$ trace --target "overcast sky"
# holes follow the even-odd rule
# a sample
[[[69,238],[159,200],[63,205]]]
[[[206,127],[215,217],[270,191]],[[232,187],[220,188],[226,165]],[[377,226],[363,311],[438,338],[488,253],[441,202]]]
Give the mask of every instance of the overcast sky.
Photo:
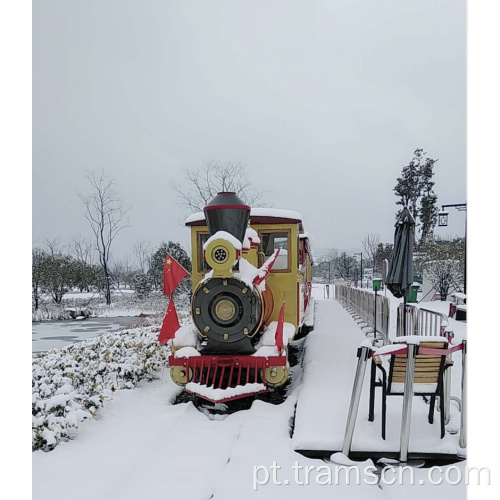
[[[78,191],[87,192],[85,171],[102,169],[114,178],[124,203],[131,206],[131,226],[121,233],[115,243],[115,256],[132,255],[132,244],[141,239],[156,245],[161,241],[176,240],[188,247],[189,231],[181,224],[184,216],[168,183],[182,180],[182,169],[202,167],[207,161],[240,162],[246,165],[255,188],[265,191],[264,199],[278,207],[299,211],[317,247],[360,251],[363,238],[369,233],[378,234],[382,241],[392,242],[396,198],[392,190],[403,165],[409,162],[418,146],[437,159],[435,181],[439,204],[462,203],[466,198],[466,2],[451,0],[208,1],[47,0],[33,3],[33,245],[58,237],[66,244],[74,234],[90,235]],[[436,231],[440,235],[463,235],[465,214],[451,211],[449,228]]]

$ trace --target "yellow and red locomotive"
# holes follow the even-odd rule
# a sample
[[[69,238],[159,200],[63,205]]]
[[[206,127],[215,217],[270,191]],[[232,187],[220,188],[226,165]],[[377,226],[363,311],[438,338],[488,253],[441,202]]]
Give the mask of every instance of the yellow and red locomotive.
[[[172,344],[173,353],[169,359],[172,381],[205,399],[216,402],[222,402],[267,391],[269,387],[276,387],[285,383],[289,374],[287,355],[288,345],[299,332],[305,333],[312,325],[311,283],[312,277],[312,257],[308,234],[304,231],[300,214],[289,210],[250,208],[233,192],[221,192],[199,213],[188,218],[186,224],[191,230],[193,294],[191,304],[192,325],[186,325],[177,332]]]

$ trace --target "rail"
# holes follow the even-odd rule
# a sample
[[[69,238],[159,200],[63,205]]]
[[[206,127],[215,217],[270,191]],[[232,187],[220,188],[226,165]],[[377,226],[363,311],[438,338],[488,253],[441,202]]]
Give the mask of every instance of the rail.
[[[400,304],[397,311],[397,329],[396,336],[414,335],[423,336],[450,336],[449,325],[447,316],[438,312],[423,308],[418,308],[412,305],[406,304]]]
[[[378,332],[384,341],[388,341],[389,335],[390,302],[388,298],[367,290],[364,290],[343,285],[335,285],[335,298],[341,302],[364,322],[368,326],[373,329],[374,334],[377,339]]]
[[[440,336],[447,337],[449,342],[453,337],[453,333],[450,329],[447,316],[438,312],[423,308],[418,308],[409,304],[400,304],[397,311],[397,326],[396,337],[408,335],[427,336]],[[445,423],[448,424],[450,420],[450,411],[451,371],[445,371],[444,379],[445,411]]]

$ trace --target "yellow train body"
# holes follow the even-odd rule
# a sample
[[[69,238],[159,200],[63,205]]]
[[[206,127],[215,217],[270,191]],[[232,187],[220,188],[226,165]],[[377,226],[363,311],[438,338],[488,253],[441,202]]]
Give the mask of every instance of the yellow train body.
[[[277,248],[280,248],[280,254],[277,260],[265,282],[265,287],[270,289],[272,293],[272,303],[265,319],[265,325],[277,320],[283,301],[285,301],[285,322],[292,324],[297,332],[303,323],[306,309],[310,299],[312,275],[312,258],[308,235],[304,232],[300,215],[295,212],[286,210],[264,209],[252,209],[250,217],[249,227],[258,235],[258,245],[254,244],[249,248],[243,250],[241,258],[247,261],[255,267],[261,267]],[[197,288],[200,282],[210,270],[204,257],[203,245],[210,235],[204,216],[201,212],[189,218],[185,224],[191,228],[192,278],[193,291]]]

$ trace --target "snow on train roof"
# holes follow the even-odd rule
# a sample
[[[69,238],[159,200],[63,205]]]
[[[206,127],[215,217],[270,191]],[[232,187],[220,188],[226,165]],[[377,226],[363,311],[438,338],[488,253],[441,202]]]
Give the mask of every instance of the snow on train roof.
[[[302,218],[301,214],[295,211],[285,209],[269,208],[252,208],[250,213],[250,217],[257,218],[264,218],[287,219],[297,222],[301,222]],[[195,223],[205,222],[205,217],[204,212],[198,212],[186,218],[185,225],[198,225]]]

